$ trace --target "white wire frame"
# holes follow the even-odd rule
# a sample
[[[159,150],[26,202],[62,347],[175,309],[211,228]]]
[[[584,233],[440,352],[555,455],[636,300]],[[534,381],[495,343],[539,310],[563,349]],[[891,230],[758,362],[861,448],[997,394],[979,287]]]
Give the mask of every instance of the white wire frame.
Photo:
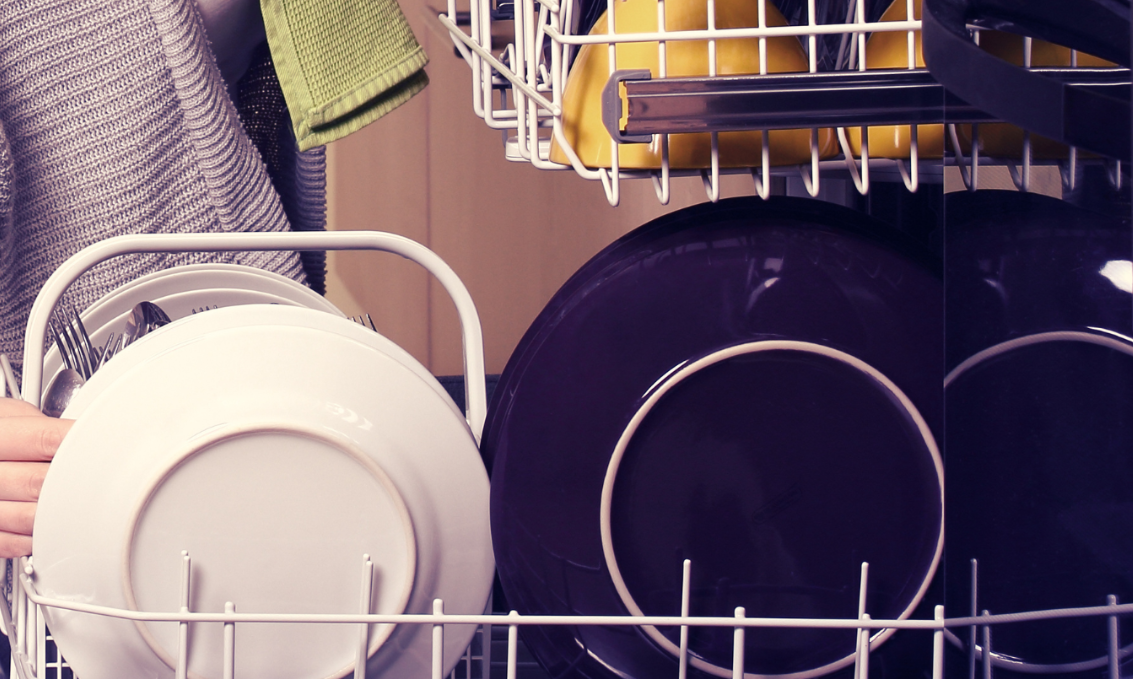
[[[445,625],[478,625],[479,632],[447,679],[487,679],[491,679],[491,629],[499,625],[509,630],[505,677],[515,679],[519,628],[526,625],[565,626],[677,627],[680,631],[677,679],[686,679],[689,662],[688,633],[691,628],[731,628],[735,639],[731,679],[750,679],[756,676],[745,672],[743,649],[745,635],[766,628],[855,630],[858,635],[852,662],[856,678],[868,677],[869,657],[885,630],[919,630],[934,637],[925,661],[935,679],[943,679],[945,641],[964,647],[957,630],[969,630],[969,659],[982,665],[982,678],[991,679],[993,666],[1020,669],[1019,662],[991,651],[990,632],[995,626],[1046,620],[1090,617],[1105,618],[1106,655],[1080,664],[1106,670],[1107,678],[1118,679],[1121,664],[1133,654],[1133,646],[1120,647],[1120,618],[1133,615],[1133,604],[1120,604],[1110,595],[1104,605],[992,615],[987,611],[946,619],[943,606],[934,606],[932,619],[874,619],[866,610],[869,565],[863,562],[860,573],[858,614],[856,618],[787,618],[749,617],[742,607],[730,617],[689,616],[691,564],[684,562],[680,615],[521,615],[514,610],[507,614],[445,614],[443,600],[434,600],[431,614],[304,614],[238,612],[235,602],[226,603],[225,612],[192,612],[187,604],[192,560],[184,553],[178,598],[183,604],[177,612],[152,612],[120,609],[44,596],[35,590],[33,559],[0,560],[5,576],[0,611],[11,641],[15,679],[61,679],[67,665],[57,649],[48,658],[48,641],[42,611],[47,608],[134,621],[178,623],[180,627],[175,678],[186,679],[190,640],[189,626],[196,623],[223,623],[222,667],[230,678],[236,651],[236,626],[251,623],[300,624],[316,623],[355,626],[359,633],[354,679],[366,679],[367,637],[371,625],[428,625],[432,627],[430,679],[446,679],[443,650]],[[366,611],[370,601],[368,584],[373,564],[363,558],[361,605]],[[476,678],[472,669],[478,665],[480,670]]]
[[[817,42],[820,36],[843,35],[839,68],[866,71],[865,44],[870,33],[903,31],[907,36],[907,69],[918,71],[915,46],[920,20],[868,22],[865,15],[865,0],[850,0],[844,23],[819,23],[814,0],[808,0],[806,22],[798,26],[766,26],[766,0],[757,0],[759,26],[747,28],[716,28],[714,0],[705,0],[709,25],[704,30],[670,31],[665,28],[665,0],[657,0],[658,32],[617,33],[612,8],[616,0],[607,0],[605,35],[578,35],[574,0],[516,0],[514,18],[515,41],[504,49],[504,60],[492,55],[490,0],[472,0],[469,34],[457,25],[455,0],[449,0],[448,12],[439,16],[472,71],[473,110],[490,128],[504,131],[505,157],[546,170],[570,170],[587,179],[601,182],[610,205],[619,205],[622,179],[651,179],[659,203],[668,204],[671,178],[701,175],[709,201],[720,197],[720,176],[727,174],[751,174],[757,195],[769,197],[772,176],[798,177],[811,197],[820,194],[822,174],[848,176],[860,194],[869,193],[871,169],[894,170],[909,192],[917,192],[928,162],[935,168],[957,165],[966,189],[978,189],[980,165],[1006,166],[1019,191],[1031,190],[1031,168],[1039,164],[1032,158],[1030,135],[1025,135],[1021,158],[990,158],[979,153],[978,136],[971,140],[972,151],[966,157],[954,124],[947,127],[944,159],[927,160],[921,157],[916,126],[912,124],[909,157],[902,159],[874,159],[869,156],[868,136],[862,128],[860,155],[852,153],[845,128],[835,128],[842,157],[833,160],[820,158],[817,129],[811,129],[810,162],[788,167],[771,167],[767,131],[759,164],[749,168],[720,168],[718,133],[711,133],[710,166],[702,170],[674,170],[668,163],[668,135],[660,134],[661,167],[649,170],[621,169],[617,152],[612,154],[610,168],[586,168],[563,132],[563,97],[572,55],[583,46],[607,45],[610,75],[617,71],[617,43],[656,42],[661,79],[666,77],[666,46],[670,41],[707,40],[709,52],[709,78],[717,73],[716,41],[735,38],[759,39],[761,75],[766,75],[767,39],[787,36],[800,38],[807,48],[809,73],[818,73]],[[1078,149],[1070,148],[1068,159],[1040,163],[1058,166],[1065,190],[1073,190],[1079,159]],[[552,136],[570,163],[554,163],[548,158]],[[1119,187],[1122,181],[1120,163],[1109,160],[1109,181]],[[1030,67],[1031,39],[1024,40],[1024,66]],[[915,0],[905,0],[906,17],[914,17]],[[1071,52],[1071,66],[1076,66],[1077,52]]]

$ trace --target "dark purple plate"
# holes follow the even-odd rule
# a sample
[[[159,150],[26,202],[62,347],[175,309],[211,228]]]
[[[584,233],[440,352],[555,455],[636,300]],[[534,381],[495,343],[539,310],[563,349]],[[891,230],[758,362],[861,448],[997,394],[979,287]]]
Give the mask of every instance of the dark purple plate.
[[[501,582],[510,607],[526,614],[679,614],[682,562],[691,559],[691,614],[732,616],[739,605],[751,616],[856,618],[861,563],[870,562],[867,610],[875,619],[905,617],[916,607],[935,569],[942,537],[942,473],[933,435],[941,426],[942,289],[931,263],[878,222],[837,206],[801,199],[737,199],[679,211],[643,226],[601,252],[564,285],[526,334],[505,370],[490,409],[483,447],[493,466],[492,527]],[[675,676],[675,629],[547,626],[523,629],[526,644],[552,676],[612,677]],[[814,677],[848,663],[856,640],[853,631],[766,629],[745,636],[746,672]],[[732,631],[694,628],[689,644],[694,676],[731,675]]]
[[[945,554],[946,604],[950,618],[971,613],[971,559],[977,559],[977,610],[1001,613],[1102,605],[1111,593],[1124,603],[1133,602],[1133,338],[1133,243],[1129,223],[1076,208],[1053,198],[1005,191],[949,196],[946,248],[947,379],[946,402],[947,545]],[[1028,672],[1087,672],[1102,677],[1108,652],[1106,618],[1081,618],[998,626],[992,632],[992,659],[999,668]],[[967,676],[966,662],[956,657],[958,675]],[[959,642],[967,649],[968,630],[958,630]],[[1124,631],[1120,644],[1133,643],[1133,634]]]

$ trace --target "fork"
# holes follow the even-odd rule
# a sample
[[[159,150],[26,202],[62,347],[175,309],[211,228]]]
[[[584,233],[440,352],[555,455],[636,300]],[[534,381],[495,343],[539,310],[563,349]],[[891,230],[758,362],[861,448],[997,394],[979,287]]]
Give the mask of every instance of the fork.
[[[191,314],[196,315],[195,314],[209,310],[213,310],[219,307],[216,305],[208,305],[197,308],[193,308],[191,311]]]
[[[369,313],[350,317],[352,321],[370,329],[377,333],[376,327]]]
[[[106,342],[103,346],[96,370],[101,368],[106,362],[120,351],[125,345],[125,335],[116,335],[112,332],[110,332]]]
[[[63,318],[57,308],[51,323],[51,331],[64,363],[67,367],[75,370],[81,374],[84,379],[89,379],[93,373],[101,363],[99,354],[94,347],[78,313],[71,307],[70,314],[72,319],[69,323]]]

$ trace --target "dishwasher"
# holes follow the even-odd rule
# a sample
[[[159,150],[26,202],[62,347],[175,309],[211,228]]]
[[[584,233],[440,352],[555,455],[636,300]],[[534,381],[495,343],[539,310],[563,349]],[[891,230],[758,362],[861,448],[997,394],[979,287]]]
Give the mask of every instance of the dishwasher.
[[[71,280],[101,260],[140,250],[368,249],[394,252],[428,268],[456,301],[464,336],[465,376],[454,383],[461,423],[489,469],[493,586],[479,575],[455,575],[414,606],[380,612],[391,579],[366,556],[345,589],[363,594],[351,613],[194,607],[188,592],[197,572],[188,555],[156,576],[170,592],[153,608],[134,600],[126,555],[127,604],[105,605],[43,586],[71,578],[66,555],[7,562],[3,611],[20,679],[78,676],[61,654],[90,655],[103,618],[143,640],[122,647],[122,676],[225,677],[292,673],[237,664],[246,645],[251,656],[303,640],[273,630],[306,625],[333,628],[353,660],[319,676],[496,679],[918,678],[1054,676],[1117,679],[1133,672],[1133,461],[1133,229],[1130,225],[1130,7],[1124,0],[753,0],[473,0],[467,9],[451,0],[440,19],[470,70],[474,113],[502,136],[506,159],[590,179],[616,208],[624,181],[650,182],[664,205],[674,178],[700,178],[706,202],[665,215],[613,242],[568,280],[528,330],[501,376],[486,383],[479,321],[467,291],[444,262],[418,244],[381,233],[113,239],[76,256],[49,281],[32,312],[27,347],[42,346],[51,309]],[[274,310],[255,321],[302,339],[311,325],[298,311]],[[754,196],[721,198],[722,176],[749,176]],[[405,522],[410,553],[430,536]],[[223,313],[207,312],[215,329],[233,330]],[[39,394],[42,376],[36,367],[24,391]],[[514,34],[501,49],[492,38],[502,25]],[[25,366],[59,361],[31,351]],[[395,501],[382,517],[406,515]],[[311,589],[322,574],[311,562]]]

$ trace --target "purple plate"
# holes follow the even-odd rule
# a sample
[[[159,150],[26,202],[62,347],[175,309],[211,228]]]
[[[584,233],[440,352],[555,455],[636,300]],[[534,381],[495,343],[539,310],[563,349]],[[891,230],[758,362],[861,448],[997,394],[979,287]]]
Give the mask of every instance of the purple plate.
[[[1133,603],[1133,318],[1133,243],[1129,223],[1083,210],[1051,198],[1006,191],[949,196],[947,246],[947,324],[946,451],[947,494],[946,605],[951,617],[971,614],[971,559],[977,559],[977,612],[1008,613],[1056,608],[1105,605],[1108,594]],[[1081,618],[996,626],[992,634],[992,659],[1003,670],[1104,676],[1108,641],[1106,618]],[[959,630],[957,642],[967,649],[969,630]],[[967,676],[967,663],[954,657],[959,675]],[[1120,645],[1133,643],[1127,624]]]
[[[925,592],[939,558],[942,535],[942,478],[933,432],[941,430],[942,289],[931,263],[880,223],[844,208],[802,199],[737,199],[679,211],[643,226],[601,252],[564,285],[526,334],[505,370],[490,409],[483,447],[492,464],[492,530],[501,582],[510,607],[526,614],[679,614],[682,561],[691,560],[691,614],[732,616],[739,605],[751,616],[856,618],[862,561],[870,562],[867,610],[875,619],[909,616]],[[527,646],[552,676],[639,677],[676,673],[674,629],[550,626],[523,629]],[[745,637],[746,672],[801,677],[822,675],[849,663],[856,634],[845,630],[765,629]],[[689,648],[693,676],[731,676],[732,631],[693,629]]]

